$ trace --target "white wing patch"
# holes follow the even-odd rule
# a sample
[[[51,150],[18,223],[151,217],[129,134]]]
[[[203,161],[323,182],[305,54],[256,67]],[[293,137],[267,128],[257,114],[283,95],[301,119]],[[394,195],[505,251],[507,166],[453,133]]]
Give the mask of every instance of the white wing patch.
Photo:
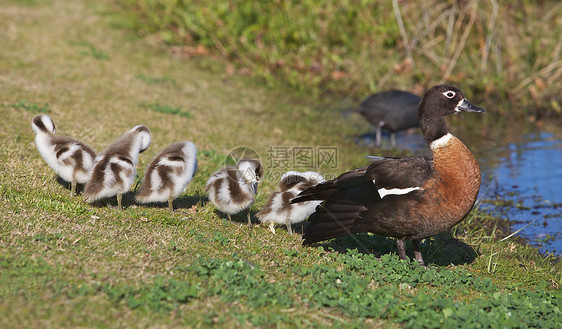
[[[387,195],[404,195],[416,190],[423,190],[423,188],[419,187],[411,187],[407,188],[402,188],[404,189],[396,188],[389,189],[383,188],[379,189],[378,192],[381,199],[385,197]]]

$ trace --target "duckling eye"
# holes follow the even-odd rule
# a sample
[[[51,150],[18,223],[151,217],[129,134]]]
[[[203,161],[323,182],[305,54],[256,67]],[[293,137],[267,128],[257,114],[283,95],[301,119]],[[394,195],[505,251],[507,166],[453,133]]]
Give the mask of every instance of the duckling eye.
[[[441,93],[446,97],[450,99],[453,99],[451,98],[455,97],[456,93],[453,91],[448,91]]]

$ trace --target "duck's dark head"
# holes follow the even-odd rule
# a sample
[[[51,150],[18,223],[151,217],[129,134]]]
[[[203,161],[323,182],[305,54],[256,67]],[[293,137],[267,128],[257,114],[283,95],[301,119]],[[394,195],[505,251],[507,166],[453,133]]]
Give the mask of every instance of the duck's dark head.
[[[418,115],[421,127],[428,144],[437,139],[449,133],[446,126],[445,116],[463,111],[468,112],[485,112],[485,109],[472,105],[466,98],[460,89],[450,85],[441,84],[443,85],[437,85],[427,90],[423,97],[418,109]]]
[[[462,111],[471,112],[485,112],[485,109],[472,105],[466,98],[460,89],[450,85],[441,84],[443,85],[437,85],[426,91],[418,109],[418,115],[420,119],[424,116],[444,116]]]

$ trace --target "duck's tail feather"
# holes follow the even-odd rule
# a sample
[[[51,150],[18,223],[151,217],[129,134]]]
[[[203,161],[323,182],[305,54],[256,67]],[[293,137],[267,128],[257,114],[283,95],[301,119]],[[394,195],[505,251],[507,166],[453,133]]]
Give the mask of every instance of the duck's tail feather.
[[[334,238],[346,236],[355,233],[353,227],[356,220],[360,217],[360,213],[366,209],[365,206],[343,202],[333,203],[328,202],[324,205],[318,206],[315,212],[308,219],[308,224],[305,228],[303,239],[303,245],[309,245],[313,243]]]

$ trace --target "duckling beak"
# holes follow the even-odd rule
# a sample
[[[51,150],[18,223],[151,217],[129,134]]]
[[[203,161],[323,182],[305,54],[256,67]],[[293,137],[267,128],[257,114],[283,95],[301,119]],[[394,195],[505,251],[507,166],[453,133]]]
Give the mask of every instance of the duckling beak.
[[[258,184],[258,182],[251,182],[251,186],[254,194],[257,194]]]
[[[455,109],[456,112],[464,111],[469,112],[474,112],[479,113],[487,111],[483,108],[482,108],[475,106],[469,102],[466,98],[463,98],[458,104],[456,108]]]

